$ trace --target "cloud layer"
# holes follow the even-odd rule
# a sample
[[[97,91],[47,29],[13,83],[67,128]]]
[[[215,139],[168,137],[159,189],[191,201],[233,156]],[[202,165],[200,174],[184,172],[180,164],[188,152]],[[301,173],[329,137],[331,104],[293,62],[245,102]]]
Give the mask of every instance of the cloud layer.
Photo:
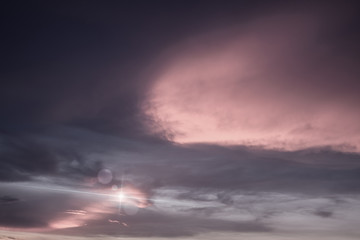
[[[310,149],[299,151],[270,151],[239,146],[225,147],[204,144],[194,145],[181,145],[124,141],[113,137],[94,148],[91,143],[103,139],[103,135],[92,135],[92,140],[87,136],[86,144],[77,150],[77,155],[83,157],[74,159],[71,155],[65,155],[59,150],[68,145],[67,141],[57,141],[55,150],[48,145],[36,148],[41,152],[46,149],[55,160],[54,169],[45,170],[40,174],[13,164],[12,169],[27,173],[31,178],[15,182],[8,179],[1,183],[0,212],[0,221],[2,228],[15,230],[45,232],[52,234],[72,236],[93,236],[101,234],[105,236],[154,237],[187,237],[220,232],[228,234],[255,233],[260,234],[264,232],[276,234],[285,231],[296,232],[295,226],[301,224],[298,229],[321,234],[331,228],[339,228],[345,236],[355,234],[356,219],[354,209],[358,203],[360,167],[359,155],[335,151],[331,149]],[[149,199],[139,208],[119,209],[118,190],[112,186],[128,185],[141,193],[141,199]],[[111,170],[114,179],[108,184],[97,183],[97,172],[104,168]],[[91,168],[91,162],[95,159],[101,159],[100,167]],[[34,142],[39,143],[39,139],[28,138],[27,143]],[[322,227],[317,230],[311,226],[315,223]],[[90,173],[79,169],[92,169]],[[87,159],[85,166],[81,159]],[[87,134],[83,131],[79,138]]]

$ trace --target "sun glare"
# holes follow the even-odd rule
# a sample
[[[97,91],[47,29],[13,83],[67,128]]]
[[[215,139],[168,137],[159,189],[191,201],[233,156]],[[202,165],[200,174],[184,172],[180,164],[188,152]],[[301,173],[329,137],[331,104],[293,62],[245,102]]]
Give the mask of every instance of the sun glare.
[[[118,195],[118,197],[121,203],[124,199],[125,197],[126,199],[126,194],[122,192],[121,191]]]

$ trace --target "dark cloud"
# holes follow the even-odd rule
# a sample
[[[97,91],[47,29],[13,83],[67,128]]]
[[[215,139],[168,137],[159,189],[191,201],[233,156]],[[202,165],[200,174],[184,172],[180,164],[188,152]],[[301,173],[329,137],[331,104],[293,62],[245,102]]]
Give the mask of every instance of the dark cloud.
[[[59,127],[50,129],[43,129],[39,132],[33,131],[29,132],[27,131],[21,134],[1,134],[0,137],[0,181],[29,181],[38,176],[55,177],[65,177],[74,181],[81,181],[85,178],[96,177],[98,173],[104,166],[102,159],[98,158],[91,159],[87,158],[88,154],[103,152],[106,146],[111,149],[116,146],[120,149],[132,147],[120,139],[116,141],[98,134],[85,131],[80,131],[73,129]]]
[[[35,143],[26,139],[12,138],[3,139],[0,151],[0,158],[1,160],[0,165],[1,167],[0,180],[9,180],[7,181],[16,180],[28,180],[31,176],[31,174],[41,174],[54,173],[56,169],[57,162],[55,156],[47,149],[42,146]]]
[[[260,150],[229,148],[225,147],[195,146],[187,148],[169,149],[167,154],[162,153],[153,157],[147,154],[153,160],[149,166],[145,160],[132,164],[133,174],[137,174],[150,177],[161,186],[187,187],[197,189],[223,189],[231,192],[237,190],[262,191],[299,192],[313,194],[319,194],[335,192],[358,192],[359,174],[360,169],[359,162],[359,155],[342,153],[330,150],[312,149],[301,152],[264,151]],[[232,201],[224,195],[222,201]],[[124,166],[129,163],[120,163]],[[318,161],[314,159],[325,159]],[[195,193],[193,197],[198,198]]]
[[[3,240],[14,240],[19,239],[14,237],[8,236],[0,236],[0,239]]]
[[[323,211],[325,210],[321,211],[321,210],[314,213],[314,214],[324,218],[329,218],[333,216],[333,212],[329,211]]]
[[[3,204],[9,204],[14,203],[20,200],[14,197],[8,196],[5,195],[5,196],[0,197],[0,203]]]
[[[24,199],[20,201],[12,201],[11,204],[0,204],[0,224],[3,226],[17,228],[39,228],[48,227],[49,224],[60,212],[65,210],[67,205],[69,204],[66,197],[57,195],[58,196],[48,196],[41,194],[41,197],[29,197]]]

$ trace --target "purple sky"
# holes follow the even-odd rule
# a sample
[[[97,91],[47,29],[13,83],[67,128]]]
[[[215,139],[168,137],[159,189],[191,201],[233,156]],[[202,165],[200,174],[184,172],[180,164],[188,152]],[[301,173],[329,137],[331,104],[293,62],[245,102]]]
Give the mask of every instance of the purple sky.
[[[351,240],[359,239],[360,209],[360,90],[359,5],[354,1],[165,1],[77,1],[15,1],[2,4],[1,23],[2,27],[0,85],[0,240],[160,239],[289,240]]]

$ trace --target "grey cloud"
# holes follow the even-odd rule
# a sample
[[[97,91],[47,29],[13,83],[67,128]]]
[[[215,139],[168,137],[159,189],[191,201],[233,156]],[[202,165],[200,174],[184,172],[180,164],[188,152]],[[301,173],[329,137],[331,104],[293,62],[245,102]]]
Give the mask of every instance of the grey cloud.
[[[355,193],[359,191],[360,158],[358,154],[342,153],[332,150],[311,149],[301,152],[266,151],[240,148],[216,147],[211,150],[205,146],[200,147],[195,146],[183,148],[168,149],[168,153],[153,156],[145,155],[154,159],[150,166],[145,159],[132,163],[133,174],[147,176],[155,182],[159,182],[161,186],[187,187],[197,189],[225,189],[229,191],[243,190],[252,191],[277,191],[306,193],[311,194],[342,193]],[[173,157],[167,159],[169,155]]]
[[[165,236],[173,234],[186,235],[197,234],[201,228],[210,229],[205,226],[219,225],[228,230],[239,228],[243,229],[241,225],[222,219],[226,223],[207,221],[208,217],[223,213],[232,208],[239,209],[245,208],[249,210],[249,214],[259,221],[279,214],[289,209],[278,209],[256,210],[257,201],[264,201],[261,193],[273,193],[294,194],[294,200],[300,195],[325,197],[329,198],[343,194],[355,194],[359,192],[359,178],[360,158],[358,154],[344,153],[329,149],[310,149],[292,152],[272,151],[237,146],[231,147],[225,147],[209,145],[189,145],[185,146],[142,142],[118,142],[117,138],[106,139],[106,144],[96,149],[91,147],[91,139],[83,145],[79,144],[77,149],[66,149],[76,142],[63,145],[63,141],[57,141],[49,145],[41,146],[56,158],[49,158],[49,162],[54,161],[55,171],[33,172],[31,168],[25,169],[19,160],[19,165],[13,164],[11,169],[26,170],[33,175],[46,176],[40,183],[52,182],[55,177],[60,184],[74,186],[81,185],[83,177],[89,176],[96,177],[97,171],[103,167],[108,167],[115,174],[120,174],[111,184],[121,185],[121,175],[125,173],[126,181],[151,196],[157,197],[157,192],[163,188],[174,189],[175,193],[172,197],[181,201],[192,201],[211,205],[193,207],[183,211],[189,213],[198,213],[199,225],[193,229],[187,225],[193,221],[183,219],[179,216],[166,213],[162,214],[150,211],[138,218],[127,216],[127,220],[135,227],[139,225],[139,232],[145,236],[153,228],[154,235]],[[67,201],[45,196],[37,202],[31,201],[15,201],[19,197],[4,190],[2,200],[6,208],[2,213],[1,224],[8,226],[19,226],[24,227],[47,226],[49,219],[56,218],[61,210],[69,209],[73,202]],[[155,225],[172,224],[184,224],[184,228],[177,233],[162,231]],[[99,228],[89,229],[89,233],[103,232],[111,234],[113,230],[106,231],[107,227],[99,223]],[[249,198],[248,203],[239,201],[236,196],[244,193],[253,194],[254,198]],[[330,216],[324,208],[314,209],[313,214],[323,217]],[[150,222],[151,217],[159,218],[152,226],[149,222],[141,222],[143,218]],[[92,188],[108,188],[108,185],[94,184]],[[24,141],[23,145],[15,144],[10,146],[36,146]],[[128,229],[128,235],[137,235]],[[96,152],[96,156],[92,158],[90,153]],[[233,226],[228,228],[222,225]],[[102,162],[94,161],[95,158]],[[180,193],[177,189],[183,189]],[[15,149],[19,151],[24,148]],[[45,201],[47,205],[43,206]]]
[[[12,204],[0,204],[0,223],[2,226],[20,228],[38,228],[47,227],[50,221],[57,216],[58,212],[64,210],[64,198],[56,196],[52,197],[44,197],[40,199],[36,199],[36,201],[30,201],[26,200],[13,202]],[[54,210],[55,205],[58,209]]]
[[[92,154],[101,153],[108,151],[114,148],[127,150],[136,148],[133,144],[122,139],[104,135],[86,130],[58,126],[54,126],[50,128],[45,128],[40,131],[26,131],[22,133],[14,133],[0,134],[0,181],[30,181],[35,177],[39,176],[54,177],[65,177],[77,181],[87,177],[96,177],[98,173],[104,166],[103,160],[99,158],[90,159],[88,156]]]
[[[48,149],[41,146],[33,142],[26,139],[21,139],[12,137],[8,137],[5,139],[3,138],[0,151],[0,164],[1,168],[0,175],[0,180],[27,180],[31,178],[31,174],[41,174],[54,173],[56,169],[56,159],[53,153]]]
[[[324,218],[329,218],[333,216],[333,212],[329,211],[321,210],[317,211],[314,213],[314,214]]]
[[[1,196],[0,199],[0,204],[11,204],[16,202],[20,200],[17,198],[5,195],[6,196]]]
[[[71,215],[65,213],[70,210],[77,209],[81,210],[94,203],[98,203],[99,199],[97,199],[92,195],[86,195],[76,194],[76,192],[66,189],[62,190],[55,186],[47,186],[43,184],[34,185],[22,183],[8,183],[0,185],[1,192],[5,192],[9,194],[8,196],[1,197],[0,202],[0,225],[6,227],[16,229],[16,228],[29,229],[34,228],[43,229],[47,229],[52,226],[52,224],[62,220]]]
[[[115,225],[108,222],[104,219],[101,221],[90,222],[88,226],[82,227],[75,230],[67,229],[56,231],[56,233],[65,234],[87,235],[102,234],[117,236],[146,237],[170,237],[193,236],[205,232],[213,231],[232,232],[269,232],[271,229],[258,222],[247,222],[233,221],[218,219],[213,219],[205,217],[202,218],[191,215],[184,216],[180,215],[172,215],[156,211],[143,209],[137,215],[131,216],[123,216],[118,220],[129,225],[129,227],[125,227],[121,225]],[[119,218],[116,216],[111,216],[114,218]]]

